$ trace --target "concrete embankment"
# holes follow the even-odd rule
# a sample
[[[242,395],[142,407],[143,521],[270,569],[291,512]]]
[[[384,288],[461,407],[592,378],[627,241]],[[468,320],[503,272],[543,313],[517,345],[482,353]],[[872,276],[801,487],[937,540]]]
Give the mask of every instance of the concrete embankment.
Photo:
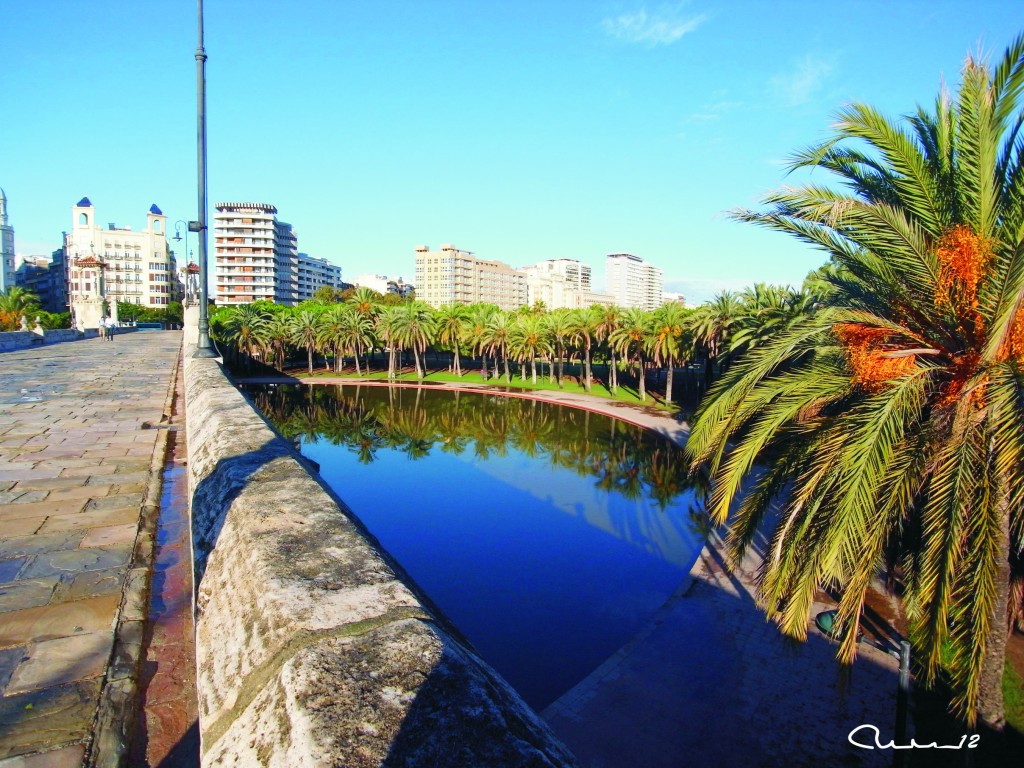
[[[544,723],[498,675],[433,617],[411,586],[327,491],[309,474],[285,441],[275,434],[230,383],[217,361],[186,356],[185,377],[197,591],[197,667],[203,759],[205,765],[345,766],[574,766],[577,762]]]

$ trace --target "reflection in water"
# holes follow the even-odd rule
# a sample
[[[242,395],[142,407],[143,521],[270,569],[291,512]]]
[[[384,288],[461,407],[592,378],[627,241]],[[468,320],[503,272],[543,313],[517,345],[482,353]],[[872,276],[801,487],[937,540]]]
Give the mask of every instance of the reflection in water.
[[[246,388],[258,408],[317,464],[324,479],[488,660],[536,708],[544,707],[585,676],[633,635],[683,580],[703,544],[679,449],[663,438],[609,417],[538,401],[483,394],[396,387],[271,385]]]

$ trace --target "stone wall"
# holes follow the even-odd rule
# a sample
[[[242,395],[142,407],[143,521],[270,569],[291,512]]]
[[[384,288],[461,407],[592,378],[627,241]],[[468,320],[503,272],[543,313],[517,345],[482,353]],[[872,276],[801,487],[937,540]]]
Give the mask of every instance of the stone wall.
[[[83,332],[73,329],[57,329],[55,330],[45,330],[40,334],[32,330],[26,331],[4,332],[0,333],[0,352],[31,348],[31,347],[91,338],[95,338],[99,335],[97,329],[89,329]],[[118,333],[135,332],[136,328],[120,328]]]
[[[512,768],[519,766],[576,766],[575,759],[520,697],[487,665],[428,610],[411,585],[324,488],[307,471],[287,443],[268,427],[228,380],[216,359],[193,359],[186,346],[185,365],[186,414],[197,588],[197,667],[203,764],[231,766],[470,766]]]

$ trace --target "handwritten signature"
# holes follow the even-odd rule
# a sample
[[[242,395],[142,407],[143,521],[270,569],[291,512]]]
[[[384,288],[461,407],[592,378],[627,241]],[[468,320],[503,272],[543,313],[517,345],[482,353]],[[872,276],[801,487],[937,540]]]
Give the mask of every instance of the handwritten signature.
[[[877,749],[955,749],[959,750],[964,748],[971,749],[977,748],[980,741],[980,735],[963,735],[957,744],[940,745],[936,742],[920,744],[913,737],[909,744],[896,744],[893,739],[884,744],[880,740],[880,732],[877,726],[870,724],[863,724],[854,728],[848,735],[848,741],[853,745],[860,748],[872,750]],[[855,739],[854,735],[863,730],[869,730],[874,732],[873,743],[863,743]]]

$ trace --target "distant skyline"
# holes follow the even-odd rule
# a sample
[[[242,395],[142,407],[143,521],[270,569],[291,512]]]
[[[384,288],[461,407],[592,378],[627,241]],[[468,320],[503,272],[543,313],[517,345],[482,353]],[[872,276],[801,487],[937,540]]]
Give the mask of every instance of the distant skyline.
[[[300,251],[341,265],[346,280],[368,272],[413,280],[414,247],[448,244],[518,267],[548,258],[574,258],[593,266],[595,287],[603,288],[605,255],[628,251],[663,269],[666,291],[682,291],[690,304],[761,281],[797,285],[825,256],[787,237],[728,219],[730,209],[756,206],[763,193],[789,182],[784,165],[793,152],[826,137],[835,112],[846,103],[863,100],[894,116],[933,102],[943,82],[955,86],[965,55],[979,50],[993,60],[1024,27],[1019,0],[856,2],[830,6],[807,2],[628,2],[417,0],[353,3],[328,1],[205,0],[208,86],[210,221],[215,202],[245,200],[271,203],[298,234]],[[73,4],[57,0],[0,0],[6,67],[0,173],[19,255],[49,254],[71,226],[71,206],[88,195],[101,222],[141,228],[153,202],[173,221],[196,218],[195,76],[196,2],[183,0],[156,5],[117,0]]]

